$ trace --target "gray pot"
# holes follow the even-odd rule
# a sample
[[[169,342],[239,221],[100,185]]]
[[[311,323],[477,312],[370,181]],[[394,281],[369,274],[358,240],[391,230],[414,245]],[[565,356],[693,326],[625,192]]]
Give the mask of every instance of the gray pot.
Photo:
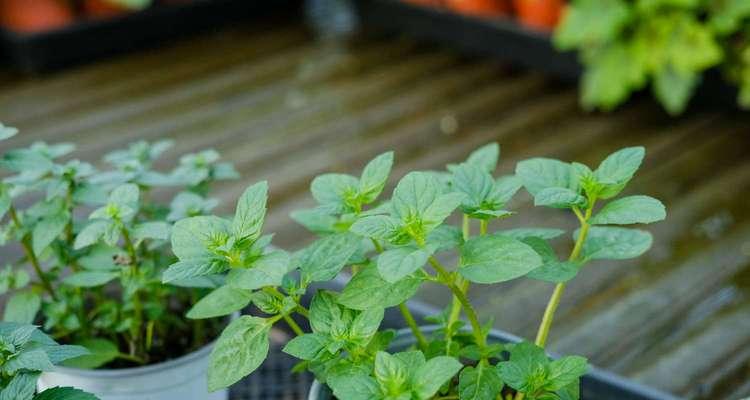
[[[199,350],[178,358],[157,364],[142,367],[106,370],[90,370],[62,367],[56,367],[53,372],[43,373],[38,380],[37,387],[39,391],[56,386],[69,386],[78,388],[91,393],[104,400],[228,400],[228,390],[207,393],[207,372],[210,354],[214,343],[210,343]]]
[[[586,400],[682,400],[674,396],[639,384],[596,368],[592,368],[588,374],[581,380],[581,399]],[[391,346],[392,350],[399,351],[417,343],[409,329],[400,329]],[[333,400],[333,395],[326,385],[322,384],[316,380],[311,387],[307,400]],[[497,330],[491,330],[489,337],[495,342],[517,342],[521,339],[513,335]],[[422,331],[429,334],[435,330],[437,326],[427,326],[422,328]]]

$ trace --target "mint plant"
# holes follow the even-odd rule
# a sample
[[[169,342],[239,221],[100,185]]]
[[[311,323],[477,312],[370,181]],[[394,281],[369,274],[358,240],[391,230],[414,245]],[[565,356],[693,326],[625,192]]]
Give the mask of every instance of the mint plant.
[[[585,108],[609,110],[624,102],[634,92],[650,86],[654,95],[670,114],[679,114],[683,112],[706,71],[717,67],[723,70],[728,81],[739,88],[738,103],[745,108],[750,107],[750,14],[750,3],[742,0],[710,1],[627,0],[574,0],[555,34],[555,45],[562,50],[578,49],[580,58],[586,69],[581,82],[581,102]]]
[[[0,322],[0,400],[98,400],[95,396],[71,387],[55,387],[36,394],[36,384],[41,372],[51,371],[55,365],[67,360],[89,354],[85,348],[78,346],[60,345],[50,337],[38,330],[36,326],[9,322]]]
[[[393,152],[381,154],[366,165],[361,175],[325,174],[314,179],[310,188],[318,206],[293,212],[290,217],[319,236],[317,240],[292,254],[271,245],[271,235],[262,233],[268,186],[263,182],[250,186],[240,198],[233,219],[197,215],[177,222],[172,232],[172,248],[179,260],[164,273],[164,281],[205,278],[224,283],[194,305],[187,317],[206,318],[232,314],[252,304],[259,312],[235,319],[221,335],[212,353],[208,377],[210,391],[227,387],[257,369],[268,355],[270,328],[284,320],[296,335],[283,350],[301,360],[295,370],[309,370],[341,400],[398,400],[459,399],[464,400],[579,399],[579,379],[589,368],[585,358],[571,355],[552,361],[544,351],[553,318],[565,287],[587,264],[598,259],[625,259],[640,256],[652,245],[649,232],[618,225],[651,223],[665,218],[665,207],[655,198],[639,195],[616,198],[631,180],[645,155],[642,147],[625,148],[609,156],[594,170],[580,163],[537,158],[519,162],[514,174],[494,177],[500,151],[498,144],[489,144],[473,152],[464,163],[448,165],[446,172],[424,171],[409,172],[398,182],[389,199],[381,199],[393,164]],[[490,340],[491,318],[480,318],[468,297],[471,285],[489,285],[526,277],[556,284],[535,341],[504,345]],[[508,204],[522,187],[533,196],[535,205],[568,211],[581,225],[572,235],[574,244],[568,259],[560,259],[549,241],[564,235],[564,230],[543,227],[493,229],[515,214]],[[441,285],[452,297],[452,303],[440,314],[429,318],[435,326],[428,330],[419,327],[406,304],[423,284]],[[408,348],[390,348],[396,331],[380,328],[385,308],[398,307],[416,343]],[[330,281],[344,272],[351,278],[341,292],[316,290],[307,309],[300,301],[316,282]],[[309,329],[303,329],[292,317],[307,319]],[[459,225],[454,225],[452,216],[461,216]],[[456,260],[451,268],[445,261]]]
[[[168,286],[161,282],[162,274],[175,260],[168,245],[172,223],[178,219],[209,213],[217,204],[217,200],[206,197],[215,181],[236,178],[237,174],[230,164],[220,162],[214,150],[183,156],[175,170],[161,173],[152,167],[171,144],[170,140],[153,143],[139,142],[105,156],[104,160],[111,168],[101,171],[86,162],[64,159],[75,149],[71,143],[49,145],[39,141],[26,148],[8,150],[0,159],[0,167],[5,173],[0,185],[0,246],[13,245],[23,255],[0,268],[0,294],[9,294],[3,315],[5,321],[28,324],[39,323],[52,337],[64,343],[86,346],[92,354],[64,361],[66,365],[87,368],[149,364],[184,354],[209,342],[219,331],[220,321],[185,321],[176,316],[188,309],[216,283],[207,279],[175,280]],[[163,193],[153,193],[158,189],[172,190],[183,188],[172,200],[161,201]],[[0,125],[0,139],[7,139],[17,134],[16,129]]]

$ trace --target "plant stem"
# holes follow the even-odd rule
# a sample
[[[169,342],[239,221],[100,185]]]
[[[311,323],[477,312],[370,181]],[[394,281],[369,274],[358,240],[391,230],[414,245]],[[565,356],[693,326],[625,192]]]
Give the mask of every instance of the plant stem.
[[[32,265],[46,292],[51,296],[53,300],[57,300],[55,292],[51,284],[44,273],[29,241],[29,235],[24,235],[21,241],[22,246],[27,258]],[[20,230],[22,226],[14,206],[11,205],[9,209],[9,214],[16,228]]]
[[[139,290],[137,288],[133,294],[133,305],[135,317],[135,327],[133,330],[133,339],[136,351],[140,351],[140,341],[142,332],[141,331],[143,314],[142,311],[142,307]],[[130,258],[130,264],[133,270],[133,275],[137,276],[139,272],[137,256],[137,252],[128,232],[126,228],[122,227],[121,231],[127,252]]]
[[[425,350],[427,349],[427,342],[425,337],[421,331],[415,319],[405,303],[399,304],[399,308],[407,324],[411,330],[417,341],[417,343],[420,349]]]
[[[483,219],[481,220],[480,221],[480,235],[484,235],[486,234],[488,229],[488,225],[489,221],[484,219]]]
[[[537,333],[535,344],[543,348],[545,347],[554,318],[554,316],[559,305],[566,286],[567,285],[563,282],[556,285],[552,295],[548,303],[544,313],[543,318]],[[576,208],[573,208],[581,223],[581,228],[577,239],[568,261],[575,261],[579,259],[584,243],[587,237],[590,226],[588,222],[593,209],[593,200],[592,203],[587,209],[585,215],[581,215],[580,211]]]
[[[287,314],[286,313],[283,317],[283,318],[288,325],[294,332],[295,334],[299,336],[304,335],[304,332],[294,320]]]
[[[440,276],[441,280],[453,293],[454,297],[458,299],[463,308],[463,310],[472,327],[473,333],[478,346],[482,349],[486,348],[486,338],[482,332],[482,328],[475,310],[471,304],[468,298],[462,289],[456,285],[456,280],[434,257],[430,256],[429,261],[430,263]]]

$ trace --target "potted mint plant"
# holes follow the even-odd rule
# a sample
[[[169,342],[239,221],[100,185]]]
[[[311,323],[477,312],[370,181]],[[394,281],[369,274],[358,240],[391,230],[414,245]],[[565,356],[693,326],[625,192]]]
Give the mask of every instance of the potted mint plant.
[[[75,148],[70,144],[48,145],[39,141],[26,148],[8,150],[0,159],[0,167],[6,174],[0,185],[0,244],[14,245],[22,255],[17,260],[6,264],[0,272],[0,295],[8,292],[3,315],[3,321],[28,324],[37,323],[52,337],[64,344],[84,346],[90,354],[65,360],[52,371],[44,370],[37,383],[41,390],[57,386],[73,386],[93,393],[103,400],[146,398],[155,400],[226,399],[227,391],[207,394],[204,376],[212,343],[226,322],[221,319],[194,321],[178,317],[217,283],[210,279],[175,280],[169,286],[161,283],[162,272],[175,261],[168,245],[172,221],[209,212],[218,202],[206,196],[215,180],[235,178],[236,173],[231,165],[219,162],[217,152],[210,150],[183,156],[174,171],[160,172],[153,169],[154,162],[171,146],[169,140],[153,143],[140,142],[105,156],[105,161],[111,168],[102,172],[80,160],[61,160]],[[18,130],[0,125],[0,139],[9,139]],[[156,190],[182,188],[171,201]]]
[[[519,162],[515,174],[493,178],[499,156],[499,145],[491,144],[476,150],[464,163],[449,165],[447,172],[410,172],[399,181],[389,200],[380,200],[393,164],[393,153],[384,153],[368,163],[359,177],[343,174],[325,174],[314,179],[310,187],[318,207],[292,213],[291,218],[318,235],[320,239],[292,254],[269,245],[271,236],[261,232],[266,211],[267,183],[253,184],[239,199],[234,219],[200,216],[177,221],[172,232],[172,247],[179,260],[165,272],[164,280],[223,276],[226,282],[198,302],[188,315],[189,319],[230,315],[252,303],[262,314],[240,316],[223,331],[212,353],[207,382],[211,391],[226,388],[257,369],[268,355],[270,328],[284,320],[296,335],[283,350],[301,360],[296,370],[309,370],[319,379],[309,395],[311,400],[331,398],[331,394],[341,400],[410,399],[469,399],[482,400],[579,399],[581,378],[590,368],[584,357],[572,356],[551,360],[544,351],[556,309],[567,283],[591,262],[600,259],[625,259],[640,256],[652,245],[649,232],[620,226],[655,222],[666,218],[664,205],[649,196],[628,196],[614,200],[631,180],[645,155],[642,147],[627,148],[610,155],[594,170],[582,164],[539,158]],[[479,316],[468,297],[471,285],[489,285],[525,277],[556,285],[534,342],[503,344],[491,330],[491,319]],[[568,257],[560,259],[549,242],[565,234],[561,229],[532,227],[499,230],[494,226],[515,214],[505,206],[523,186],[532,195],[536,205],[569,211],[581,224],[571,235],[575,243]],[[420,327],[406,304],[423,284],[442,285],[453,302],[443,313],[431,318],[434,327]],[[317,290],[307,309],[301,300],[314,283],[331,281],[347,269],[351,278],[341,292]],[[409,329],[400,333],[380,328],[385,309],[398,307]],[[310,329],[303,329],[292,317],[308,319]],[[462,215],[459,227],[449,223],[453,214]],[[443,260],[458,260],[453,269]]]
[[[36,382],[42,372],[53,370],[55,365],[66,360],[88,354],[87,350],[81,346],[60,345],[50,337],[38,330],[36,326],[9,322],[0,322],[0,400],[98,400],[96,396],[71,387],[55,387],[36,393]]]

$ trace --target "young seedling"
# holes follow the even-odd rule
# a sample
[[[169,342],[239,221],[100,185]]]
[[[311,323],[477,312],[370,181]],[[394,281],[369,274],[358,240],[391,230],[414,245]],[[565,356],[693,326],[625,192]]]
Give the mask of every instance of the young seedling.
[[[268,355],[270,329],[283,319],[296,334],[283,351],[302,360],[295,370],[309,370],[341,400],[521,400],[579,399],[579,379],[589,368],[586,359],[573,355],[551,361],[544,350],[551,324],[565,286],[588,262],[599,259],[625,259],[639,256],[651,246],[651,235],[642,230],[610,226],[656,222],[666,217],[661,202],[646,196],[631,196],[609,201],[623,190],[642,162],[644,148],[627,148],[608,156],[595,171],[582,164],[539,158],[519,162],[515,174],[493,178],[499,158],[499,146],[493,143],[476,150],[465,162],[449,166],[446,172],[416,171],[404,175],[387,200],[380,199],[392,167],[393,153],[384,153],[368,163],[361,175],[325,174],[314,179],[310,188],[318,207],[293,212],[290,217],[319,236],[312,244],[291,254],[270,245],[271,236],[261,234],[266,210],[267,188],[265,181],[249,187],[239,200],[234,219],[196,216],[178,221],[172,231],[172,247],[179,260],[166,271],[163,280],[207,278],[225,282],[195,305],[187,317],[202,318],[229,315],[253,304],[261,314],[240,316],[225,329],[213,350],[209,372],[209,390],[227,387],[257,369]],[[479,317],[468,296],[471,284],[490,285],[524,277],[557,284],[534,343],[501,344],[490,339],[492,319]],[[536,205],[569,210],[580,222],[581,228],[572,233],[575,244],[567,260],[559,260],[549,241],[564,234],[564,230],[537,227],[493,230],[489,226],[513,215],[507,204],[523,186],[532,194]],[[437,328],[421,329],[405,304],[423,284],[442,285],[454,300],[442,314],[430,318]],[[396,332],[380,328],[385,308],[398,307],[417,344],[409,348],[390,348]],[[341,292],[317,290],[307,310],[300,301],[313,283],[331,281],[344,271],[351,278]],[[309,330],[302,329],[291,316],[308,319]],[[451,224],[453,214],[462,214],[461,226]],[[452,269],[441,260],[457,259]],[[472,225],[479,225],[478,234],[472,234]]]
[[[38,330],[36,326],[9,322],[0,322],[0,400],[98,400],[95,396],[71,387],[57,387],[45,390],[40,393],[35,394],[37,390],[37,379],[41,373],[51,371],[55,365],[67,360],[89,354],[85,348],[78,346],[60,345],[47,335]]]
[[[237,177],[231,165],[218,162],[218,155],[213,150],[183,157],[175,171],[164,173],[152,169],[157,160],[172,145],[168,140],[153,143],[139,142],[106,155],[103,159],[113,168],[101,172],[90,164],[77,160],[60,160],[75,150],[72,144],[48,145],[39,141],[27,148],[13,149],[0,156],[0,167],[6,174],[0,185],[0,245],[18,244],[24,255],[0,269],[0,294],[12,292],[6,303],[3,320],[21,323],[41,323],[45,331],[61,342],[85,346],[93,354],[64,361],[67,366],[94,368],[108,365],[129,366],[157,362],[180,355],[206,344],[218,333],[220,321],[184,321],[174,316],[187,310],[214,282],[199,279],[180,281],[168,286],[161,283],[162,272],[175,261],[168,245],[172,222],[181,218],[209,213],[216,205],[216,200],[204,197],[215,180]],[[164,203],[151,199],[153,190],[163,188],[185,188],[170,202]],[[0,139],[10,139],[18,130],[0,125]]]

